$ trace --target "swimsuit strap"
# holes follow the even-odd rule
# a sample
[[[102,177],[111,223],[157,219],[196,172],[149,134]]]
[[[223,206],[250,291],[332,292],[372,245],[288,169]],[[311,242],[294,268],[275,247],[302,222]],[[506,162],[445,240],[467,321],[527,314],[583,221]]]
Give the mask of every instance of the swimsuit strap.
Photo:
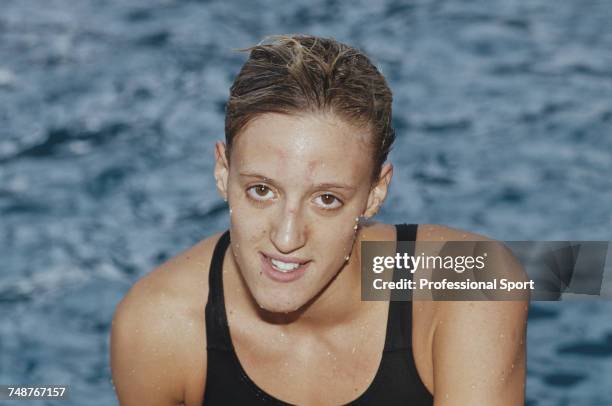
[[[207,336],[207,348],[230,351],[232,350],[229,328],[225,312],[225,305],[224,301],[222,272],[225,253],[230,243],[230,238],[229,229],[222,234],[215,247],[212,257],[209,274],[209,287],[208,300],[205,308]]]
[[[385,351],[407,350],[412,348],[411,344],[412,340],[412,301],[399,301],[395,296],[395,291],[391,293],[391,301],[389,304],[389,312],[387,326],[385,346]],[[418,226],[417,224],[396,224],[397,233],[396,244],[396,251],[401,252],[405,251],[409,255],[413,255]],[[402,277],[411,279],[413,274],[404,270],[398,271],[394,269],[393,274],[393,280],[397,282],[402,279]],[[405,292],[396,292],[401,294],[405,295]]]

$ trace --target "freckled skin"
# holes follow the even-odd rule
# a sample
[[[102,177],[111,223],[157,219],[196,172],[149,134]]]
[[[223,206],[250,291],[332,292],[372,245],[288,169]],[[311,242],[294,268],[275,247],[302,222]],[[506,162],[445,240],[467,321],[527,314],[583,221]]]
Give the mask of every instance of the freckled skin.
[[[292,116],[268,113],[254,120],[234,139],[229,162],[217,161],[217,181],[221,194],[227,198],[232,207],[231,226],[233,260],[254,299],[260,307],[273,312],[290,312],[298,310],[319,294],[325,295],[324,290],[334,277],[350,278],[352,282],[336,284],[348,290],[354,289],[359,276],[358,262],[346,263],[345,258],[354,256],[356,236],[355,219],[367,212],[374,214],[383,199],[372,199],[380,190],[373,191],[369,178],[374,163],[362,157],[372,155],[371,147],[365,141],[369,135],[366,130],[354,127],[333,116],[325,115]],[[298,280],[287,284],[273,281],[261,273],[260,253],[292,256],[311,261],[307,272]],[[264,197],[258,196],[248,189],[258,185],[264,185],[267,191]],[[343,296],[337,294],[322,301],[332,300],[342,307]],[[318,307],[314,304],[308,311],[316,312]],[[256,175],[260,177],[248,177],[244,174]]]

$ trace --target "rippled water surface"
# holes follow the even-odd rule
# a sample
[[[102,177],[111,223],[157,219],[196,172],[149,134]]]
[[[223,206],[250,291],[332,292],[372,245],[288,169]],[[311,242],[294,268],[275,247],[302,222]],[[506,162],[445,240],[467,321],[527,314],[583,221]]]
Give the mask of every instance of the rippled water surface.
[[[73,397],[62,405],[115,405],[108,363],[108,333],[114,307],[132,283],[164,260],[227,224],[226,206],[216,193],[212,179],[213,141],[223,137],[223,111],[229,87],[245,56],[231,49],[255,44],[267,34],[301,32],[332,36],[366,50],[383,71],[394,90],[398,142],[391,156],[396,168],[393,190],[379,219],[386,221],[448,224],[507,240],[612,240],[612,23],[612,3],[606,1],[336,1],[291,2],[84,0],[3,0],[0,6],[0,332],[0,383],[70,383]],[[528,331],[528,405],[612,405],[612,306],[609,302],[534,303]]]

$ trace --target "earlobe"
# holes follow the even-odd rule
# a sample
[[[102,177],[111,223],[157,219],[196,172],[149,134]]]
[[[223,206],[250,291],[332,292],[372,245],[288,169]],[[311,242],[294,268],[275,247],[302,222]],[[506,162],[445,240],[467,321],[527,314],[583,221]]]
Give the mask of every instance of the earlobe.
[[[364,212],[364,216],[367,220],[377,214],[381,205],[381,200],[377,197],[372,194],[368,200],[368,205],[366,211]]]
[[[391,180],[393,172],[393,166],[389,163],[385,163],[381,169],[379,177],[373,188],[371,190],[368,199],[367,207],[364,213],[365,217],[369,218],[375,215],[379,210],[387,195],[389,184]]]
[[[215,162],[214,175],[218,192],[223,199],[227,202],[227,188],[229,171],[229,167],[226,154],[226,149],[225,145],[222,141],[218,141],[215,146]]]
[[[380,207],[382,202],[379,184],[378,182],[372,189],[369,194],[368,199],[366,210],[364,212],[363,216],[368,219],[374,216],[378,211]]]

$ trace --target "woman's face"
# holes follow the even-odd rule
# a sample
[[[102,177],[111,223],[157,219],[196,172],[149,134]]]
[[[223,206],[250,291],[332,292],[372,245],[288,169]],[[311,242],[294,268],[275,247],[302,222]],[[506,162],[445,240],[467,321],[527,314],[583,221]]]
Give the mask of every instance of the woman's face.
[[[215,170],[218,188],[230,205],[231,239],[234,258],[247,285],[256,302],[264,309],[275,312],[290,312],[298,309],[323,290],[330,280],[341,270],[352,251],[356,232],[356,220],[360,215],[372,216],[384,199],[391,174],[390,166],[385,166],[387,177],[373,187],[370,181],[373,168],[373,153],[367,141],[370,134],[366,128],[354,127],[330,114],[290,115],[266,113],[253,120],[234,140],[228,166],[223,143],[217,144],[217,164]]]

